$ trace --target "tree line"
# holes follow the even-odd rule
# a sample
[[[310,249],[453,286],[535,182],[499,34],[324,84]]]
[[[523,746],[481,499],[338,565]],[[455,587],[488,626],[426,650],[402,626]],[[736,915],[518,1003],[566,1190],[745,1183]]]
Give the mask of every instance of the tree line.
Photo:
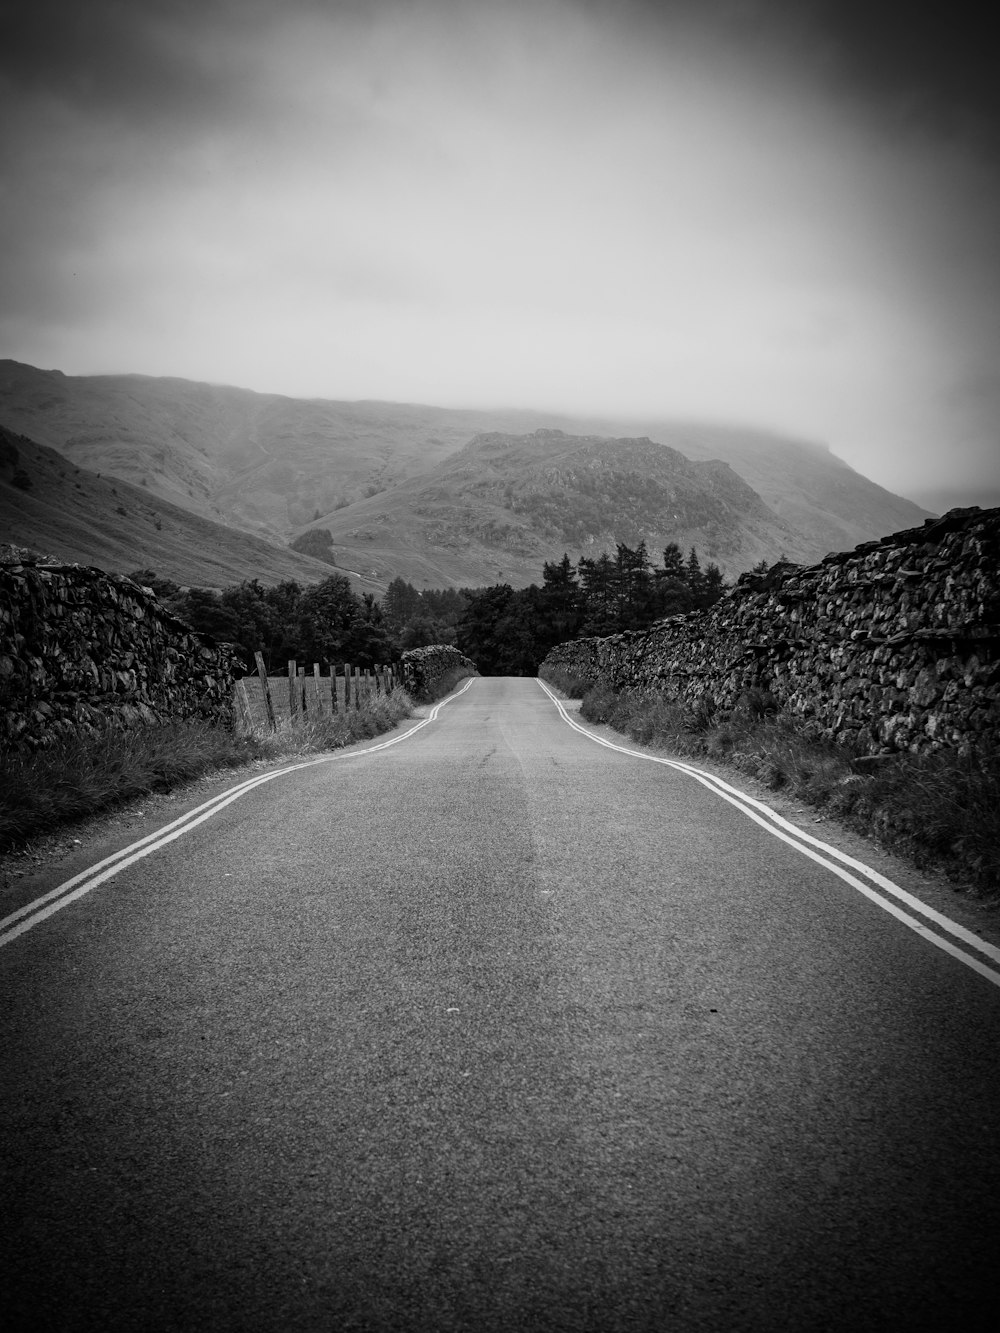
[[[184,588],[148,569],[135,570],[129,577],[153,590],[165,606],[200,633],[239,645],[250,664],[255,651],[261,651],[269,671],[280,674],[291,657],[302,663],[348,661],[362,667],[398,660],[404,650],[434,643],[451,643],[476,661],[482,674],[532,675],[554,644],[572,639],[642,628],[661,617],[711,605],[725,590],[721,571],[712,563],[703,568],[693,547],[686,558],[674,542],[665,547],[662,565],[653,566],[644,541],[634,548],[618,543],[614,554],[580,558],[575,567],[565,553],[561,561],[544,564],[542,584],[516,590],[506,583],[484,588],[418,590],[402,578],[393,579],[380,602],[371,593],[355,594],[346,575],[336,573],[306,588],[291,579],[269,587],[253,579],[225,589]]]
[[[720,598],[726,587],[720,569],[713,562],[703,567],[693,546],[686,559],[675,542],[664,548],[662,565],[653,566],[644,541],[634,548],[618,542],[613,556],[604,551],[596,558],[581,557],[575,567],[565,553],[561,561],[544,564],[542,584],[516,590],[506,583],[475,592],[457,626],[457,647],[476,661],[482,674],[532,675],[555,644],[584,637],[599,636],[644,628],[662,617],[708,607]]]
[[[262,586],[256,578],[219,591],[201,588],[184,588],[147,570],[136,570],[129,576],[138,583],[151,587],[167,609],[192,625],[196,631],[239,646],[250,664],[255,651],[261,651],[268,671],[279,675],[292,657],[302,663],[342,663],[368,667],[398,659],[399,652],[384,618],[382,607],[372,594],[355,595],[346,576],[338,573],[305,587],[290,579],[272,586]]]

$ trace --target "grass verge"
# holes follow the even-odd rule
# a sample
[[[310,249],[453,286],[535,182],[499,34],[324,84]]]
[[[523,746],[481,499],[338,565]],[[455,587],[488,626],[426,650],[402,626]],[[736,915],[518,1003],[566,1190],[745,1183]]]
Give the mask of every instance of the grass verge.
[[[446,672],[432,681],[424,690],[420,697],[419,703],[433,703],[451,693],[465,679],[471,674],[467,668],[457,667]]]
[[[149,792],[165,792],[212,771],[241,767],[255,761],[269,761],[339,748],[386,732],[412,713],[411,699],[401,688],[365,701],[360,709],[309,717],[294,723],[285,720],[274,734],[264,728],[236,730],[200,722],[176,722],[157,727],[109,727],[94,736],[70,735],[45,749],[21,755],[10,752],[0,754],[0,852],[18,848],[38,834],[92,815]]]
[[[984,900],[1000,906],[1000,745],[965,756],[944,749],[922,754],[898,753],[875,757],[857,755],[845,747],[826,742],[775,709],[769,695],[750,694],[742,707],[728,714],[715,713],[708,705],[693,709],[666,700],[655,691],[630,690],[619,693],[557,670],[546,672],[545,679],[571,697],[582,698],[581,715],[593,723],[606,724],[639,743],[666,749],[681,757],[708,757],[751,775],[771,790],[780,790],[824,812],[924,869],[937,869]]]

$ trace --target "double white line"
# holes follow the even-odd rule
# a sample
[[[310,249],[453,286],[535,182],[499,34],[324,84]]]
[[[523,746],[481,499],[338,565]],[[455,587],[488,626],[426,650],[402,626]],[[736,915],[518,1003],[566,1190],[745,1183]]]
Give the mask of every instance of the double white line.
[[[555,705],[563,719],[571,728],[599,745],[626,755],[666,766],[683,772],[738,809],[767,832],[827,869],[926,940],[951,955],[1000,988],[1000,950],[912,895],[872,868],[807,833],[783,818],[765,804],[746,794],[714,775],[692,765],[617,744],[593,733],[574,719],[551,689],[539,679],[539,684]]]
[[[434,705],[428,716],[401,734],[375,745],[357,749],[331,753],[256,776],[226,790],[145,837],[123,848],[0,920],[0,949],[7,944],[133,864],[186,834],[256,788],[291,773],[313,766],[385,750],[409,738],[436,719],[442,707],[469,689],[474,678],[470,678],[462,688]]]

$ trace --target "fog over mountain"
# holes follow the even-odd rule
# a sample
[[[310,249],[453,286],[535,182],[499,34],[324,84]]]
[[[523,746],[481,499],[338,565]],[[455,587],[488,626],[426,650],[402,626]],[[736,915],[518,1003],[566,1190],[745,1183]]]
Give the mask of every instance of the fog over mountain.
[[[422,405],[297,399],[182,380],[127,376],[71,377],[9,361],[0,363],[0,423],[36,444],[44,458],[21,446],[33,486],[19,496],[8,490],[0,517],[19,542],[98,564],[110,557],[127,569],[142,565],[188,583],[239,581],[239,558],[247,561],[245,576],[319,578],[325,570],[315,559],[291,576],[289,544],[316,530],[330,535],[330,559],[371,591],[400,576],[419,587],[537,582],[546,561],[645,541],[654,559],[668,542],[692,546],[730,575],[780,556],[805,562],[921,522],[926,512],[874,484],[819,446],[785,436],[696,422],[649,422],[641,434],[611,420],[568,418],[522,411],[470,411]],[[75,546],[59,539],[60,521],[71,526]]]
[[[812,441],[889,490],[934,506],[1000,501],[1000,103],[987,6],[958,0],[946,12],[881,0],[289,0],[12,1],[0,7],[0,185],[5,216],[0,262],[0,356],[77,375],[133,371],[342,402],[362,399],[615,421],[614,435],[641,436],[649,422],[702,421]]]

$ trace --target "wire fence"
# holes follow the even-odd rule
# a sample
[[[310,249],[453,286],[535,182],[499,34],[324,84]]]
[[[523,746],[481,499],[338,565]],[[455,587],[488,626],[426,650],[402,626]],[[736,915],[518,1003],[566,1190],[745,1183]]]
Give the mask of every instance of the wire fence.
[[[293,660],[289,661],[286,674],[268,676],[260,652],[255,655],[257,674],[243,678],[236,685],[237,712],[247,726],[277,728],[281,722],[361,708],[364,700],[389,692],[402,681],[398,665],[376,665],[371,668],[359,668],[348,663],[328,665],[325,670],[320,663],[314,663],[308,670]]]

